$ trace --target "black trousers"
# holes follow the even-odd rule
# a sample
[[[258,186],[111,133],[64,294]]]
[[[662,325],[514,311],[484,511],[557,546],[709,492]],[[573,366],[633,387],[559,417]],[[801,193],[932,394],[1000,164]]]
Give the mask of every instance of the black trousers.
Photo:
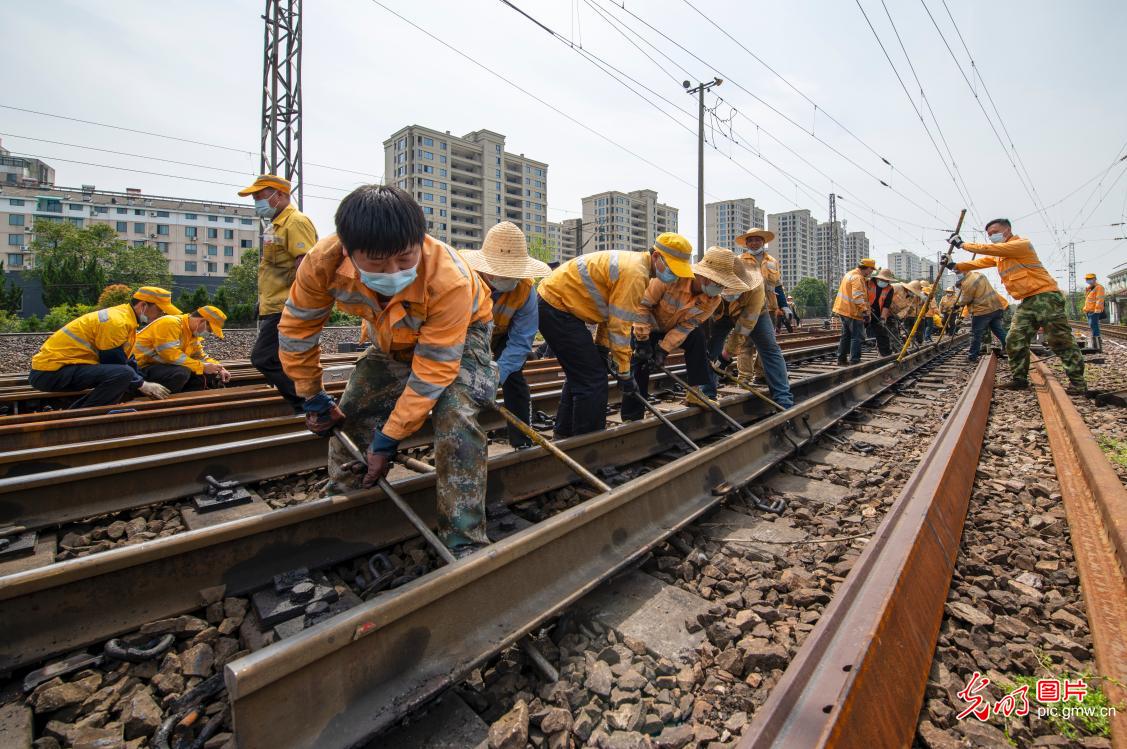
[[[531,424],[531,399],[529,386],[522,370],[516,370],[510,374],[502,384],[503,401],[506,408],[527,424]],[[510,445],[515,448],[531,446],[532,441],[514,426],[509,425],[507,432]],[[495,360],[499,357],[506,347],[508,337],[506,332],[493,337],[491,345],[493,356]]]
[[[216,376],[211,376],[211,382],[205,382],[205,375],[196,375],[188,367],[171,364],[157,364],[140,369],[141,373],[145,380],[163,385],[173,393],[198,391],[210,387],[218,387]]]
[[[279,347],[278,325],[282,313],[276,313],[259,317],[258,335],[251,353],[251,362],[256,369],[261,372],[265,379],[278,390],[280,394],[298,410],[305,400],[297,395],[293,382],[285,373],[281,364],[278,351]]]
[[[707,396],[715,398],[716,390],[711,377],[712,373],[708,363],[708,341],[702,328],[698,327],[685,337],[680,347],[684,353],[686,365],[685,381],[703,391]],[[640,394],[644,397],[649,397],[648,384],[652,366],[647,361],[632,365],[632,372]],[[646,408],[635,397],[623,400],[621,411],[623,421],[639,420],[644,416]],[[648,340],[635,342],[635,347],[648,346],[655,349],[665,333],[653,331]]]
[[[870,322],[868,331],[869,335],[876,338],[879,356],[889,356],[892,352],[889,335],[885,327],[891,323],[891,317],[889,321],[881,321],[879,318],[879,313],[873,313],[870,318]]]
[[[122,364],[100,364],[96,365],[75,364],[64,366],[54,371],[31,370],[28,379],[29,385],[37,390],[45,392],[61,392],[90,389],[90,391],[71,404],[68,409],[115,404],[120,403],[131,389],[131,384],[134,380],[135,373],[132,367]]]
[[[608,372],[606,362],[597,350],[591,334],[584,321],[575,316],[557,309],[540,297],[538,301],[540,331],[556,356],[565,374],[565,379],[556,418],[555,436],[560,439],[605,429],[608,397]]]

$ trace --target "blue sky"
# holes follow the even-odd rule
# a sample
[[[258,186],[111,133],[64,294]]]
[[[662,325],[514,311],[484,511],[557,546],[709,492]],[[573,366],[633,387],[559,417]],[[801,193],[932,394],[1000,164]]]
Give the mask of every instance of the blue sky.
[[[498,0],[378,1],[661,169],[656,168],[563,117],[417,31],[370,0],[306,0],[303,76],[307,211],[327,234],[337,200],[350,188],[383,175],[383,140],[402,125],[416,123],[460,134],[483,127],[506,134],[508,149],[549,163],[549,219],[578,216],[581,196],[608,189],[656,188],[661,200],[680,208],[681,232],[696,240],[695,106],[678,81],[725,76],[710,124],[706,171],[707,199],[754,197],[769,213],[804,207],[825,221],[829,191],[844,195],[839,210],[852,230],[866,230],[878,261],[899,248],[934,255],[962,206],[976,231],[984,219],[1008,215],[1063,281],[1065,243],[1075,241],[1079,272],[1105,274],[1127,260],[1127,207],[1127,153],[1127,109],[1122,80],[1127,4],[1101,0],[1072,3],[885,0],[927,97],[924,102],[880,0],[859,0],[912,95],[904,93],[855,0],[765,2],[627,1],[625,7],[662,33],[652,31],[610,0],[513,0],[532,16],[669,100],[647,103]],[[5,10],[6,42],[0,54],[7,81],[0,103],[226,146],[224,150],[0,108],[0,138],[11,151],[49,156],[61,183],[235,201],[233,185],[256,170],[261,81],[262,3],[240,1],[169,4],[119,0],[96,3],[44,0]],[[1000,144],[924,9],[930,9],[1002,137]],[[1004,132],[947,14],[948,7],[1009,133]],[[625,40],[592,5],[654,44],[630,35],[661,67]],[[1040,212],[1011,164],[1010,138],[1042,208]],[[693,5],[783,77],[778,77],[696,12]],[[937,154],[911,104],[922,111],[944,157]],[[163,173],[177,178],[127,172],[123,168]]]

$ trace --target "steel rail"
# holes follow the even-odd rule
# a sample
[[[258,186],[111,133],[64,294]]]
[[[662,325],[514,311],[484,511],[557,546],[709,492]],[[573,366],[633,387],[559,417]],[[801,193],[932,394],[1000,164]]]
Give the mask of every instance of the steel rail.
[[[391,725],[466,676],[474,668],[586,594],[721,501],[716,491],[723,482],[737,487],[755,479],[869,399],[885,391],[904,375],[906,368],[890,362],[810,397],[795,406],[502,540],[471,557],[438,570],[301,633],[227,665],[224,672],[238,745],[241,749],[262,749],[275,746],[332,748],[354,746]],[[908,357],[917,366],[939,354],[935,347]]]
[[[1103,453],[1095,438],[1059,382],[1050,374],[1044,363],[1037,361],[1029,373],[1043,416],[1061,491],[1092,639],[1100,687],[1112,705],[1127,705],[1127,490]],[[1127,710],[1119,708],[1110,718],[1112,745],[1118,749],[1127,748]]]
[[[963,528],[992,398],[996,356],[983,359],[909,480],[763,706],[758,709],[739,749],[770,747],[847,747],[910,746],[913,740]]]
[[[148,622],[199,608],[200,591],[222,585],[227,595],[241,595],[268,583],[273,575],[298,567],[320,568],[384,548],[414,535],[407,521],[376,489],[314,500],[272,512],[0,577],[0,671],[39,661],[52,655],[131,631]],[[559,441],[558,445],[590,470],[637,461],[669,450],[673,434],[651,418],[608,430]],[[543,449],[536,447],[489,459],[487,497],[489,504],[516,502],[575,482],[574,474]],[[797,398],[811,397],[853,377],[889,366],[875,360],[850,368],[822,374],[792,383]],[[695,440],[724,433],[727,427],[715,414],[695,407],[671,412],[670,418]],[[434,475],[420,475],[395,484],[413,508],[430,523],[435,520]],[[759,420],[772,409],[749,394],[723,399],[721,407],[744,424]],[[930,347],[920,357],[936,356]]]

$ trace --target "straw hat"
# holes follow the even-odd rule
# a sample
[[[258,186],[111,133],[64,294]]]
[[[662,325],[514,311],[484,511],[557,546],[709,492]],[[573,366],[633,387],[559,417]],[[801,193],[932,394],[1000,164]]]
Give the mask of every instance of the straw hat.
[[[469,265],[479,272],[499,277],[524,279],[547,276],[550,271],[548,264],[531,257],[528,253],[525,237],[521,229],[511,222],[506,221],[497,224],[488,231],[480,251],[461,251],[463,256]]]
[[[747,247],[747,239],[751,237],[759,237],[763,239],[765,243],[769,243],[775,239],[775,234],[771,231],[759,228],[754,228],[736,237],[735,241],[739,246]]]
[[[927,294],[923,292],[922,282],[918,280],[914,280],[904,284],[904,288],[911,292],[914,295],[921,299],[925,299]]]
[[[890,269],[886,267],[879,270],[873,277],[875,279],[884,280],[890,282],[895,282],[896,280],[892,273]]]
[[[699,262],[692,265],[692,270],[695,275],[721,285],[727,290],[743,292],[753,290],[762,285],[763,280],[761,275],[757,273],[753,274],[748,271],[744,262],[740,261],[732,251],[725,248],[715,246],[709,248]]]

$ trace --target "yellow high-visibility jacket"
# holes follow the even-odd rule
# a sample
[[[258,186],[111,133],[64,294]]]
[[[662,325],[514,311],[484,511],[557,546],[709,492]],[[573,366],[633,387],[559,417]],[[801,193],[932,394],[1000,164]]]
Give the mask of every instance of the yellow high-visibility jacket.
[[[833,313],[853,319],[863,319],[869,312],[870,308],[866,278],[856,269],[848,272],[842,279],[833,307]]]
[[[945,315],[954,309],[956,300],[958,299],[958,292],[949,292],[944,294],[939,303],[940,312]]]
[[[99,351],[106,351],[124,346],[125,357],[132,355],[137,329],[139,324],[131,305],[127,303],[91,312],[77,318],[52,334],[44,343],[32,359],[31,365],[32,369],[45,372],[58,370],[64,366],[75,364],[99,365]]]
[[[204,350],[201,337],[197,336],[190,328],[189,323],[190,313],[176,315],[166,315],[151,323],[138,333],[135,344],[135,350],[138,366],[147,367],[159,364],[169,364],[183,366],[202,376],[205,363],[218,364],[216,360],[208,356]]]
[[[340,241],[335,234],[322,239],[300,265],[279,323],[279,355],[286,374],[294,381],[297,394],[309,398],[323,389],[319,339],[335,303],[344,312],[361,317],[372,344],[398,361],[411,363],[411,374],[381,432],[389,438],[400,441],[419,429],[436,401],[459,374],[468,325],[492,322],[492,304],[488,288],[455,250],[428,235],[424,240],[414,282],[384,302],[363,284],[353,263],[343,253]]]
[[[970,314],[976,316],[988,315],[1000,309],[1005,309],[1008,305],[1005,301],[995,290],[989,281],[981,272],[971,271],[966,274],[961,285],[962,293],[960,304],[970,310]]]
[[[264,315],[280,313],[295,277],[295,265],[298,258],[310,252],[317,242],[317,234],[311,220],[291,203],[284,208],[269,224],[262,236],[262,252],[258,272],[258,313]]]
[[[1085,302],[1083,309],[1083,313],[1101,313],[1104,311],[1105,297],[1105,289],[1101,284],[1096,283],[1087,291]]]
[[[766,252],[758,259],[749,251],[740,255],[740,259],[744,262],[749,270],[755,270],[763,276],[764,298],[764,304],[772,313],[778,309],[778,302],[775,291],[781,282],[781,266],[778,260]]]
[[[703,293],[694,295],[692,291],[693,279],[681,278],[669,285],[656,278],[651,280],[641,303],[643,308],[649,312],[649,319],[643,323],[635,323],[633,327],[634,337],[639,340],[647,340],[654,328],[665,333],[660,345],[668,354],[678,348],[687,336],[714,313],[722,301],[719,296],[711,297]]]
[[[541,298],[553,307],[588,323],[599,324],[605,333],[619,376],[628,376],[632,351],[630,337],[632,324],[646,322],[647,316],[641,305],[651,274],[650,254],[646,252],[618,251],[601,251],[576,257],[560,266],[540,282],[537,291]]]
[[[1014,235],[1007,242],[982,244],[976,243],[964,243],[961,249],[977,253],[982,256],[970,261],[958,263],[956,267],[961,272],[982,269],[996,266],[1001,280],[1009,294],[1019,301],[1031,296],[1047,292],[1060,291],[1057,283],[1044,267],[1029,240]]]

